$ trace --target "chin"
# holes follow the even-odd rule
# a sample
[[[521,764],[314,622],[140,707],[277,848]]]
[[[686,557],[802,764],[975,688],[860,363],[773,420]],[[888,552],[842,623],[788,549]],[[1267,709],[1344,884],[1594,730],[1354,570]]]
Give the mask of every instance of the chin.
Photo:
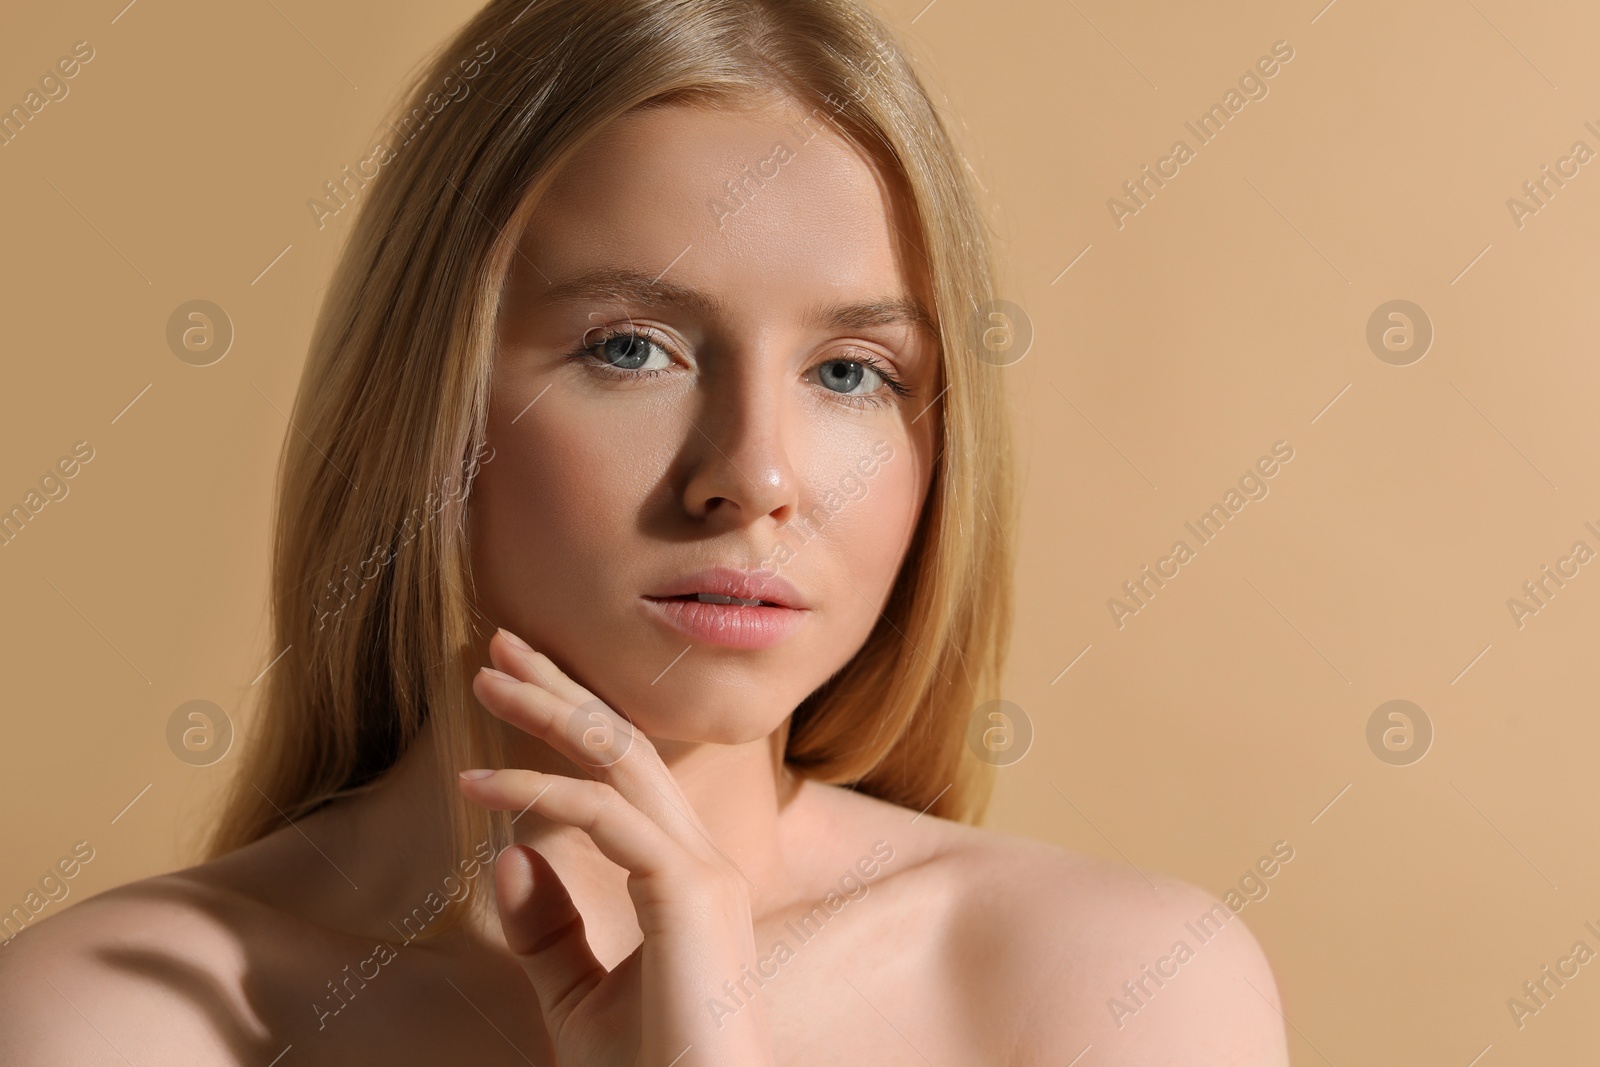
[[[800,699],[785,703],[771,688],[753,693],[748,688],[701,684],[687,679],[685,684],[662,691],[657,686],[637,694],[618,693],[618,705],[597,692],[614,710],[618,710],[653,741],[730,745],[748,744],[765,738],[782,725]]]

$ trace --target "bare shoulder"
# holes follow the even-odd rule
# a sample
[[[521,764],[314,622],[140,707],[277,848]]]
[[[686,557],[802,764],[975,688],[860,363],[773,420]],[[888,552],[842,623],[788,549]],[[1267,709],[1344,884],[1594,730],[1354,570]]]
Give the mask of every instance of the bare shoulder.
[[[832,800],[852,816],[905,844],[900,877],[918,879],[947,901],[939,925],[951,974],[972,1014],[994,1028],[987,1043],[1010,1049],[1009,1067],[1065,1063],[1093,1044],[1102,1061],[1130,1065],[1225,1063],[1261,1067],[1286,1067],[1289,1058],[1279,996],[1268,960],[1241,915],[1203,889],[1173,878],[1026,838],[923,815],[910,822],[904,808],[840,789]]]
[[[178,871],[137,881],[92,896],[26,928],[0,948],[0,1017],[9,1021],[0,1031],[0,1062],[157,1062],[179,1064],[267,1062],[278,1049],[261,1058],[272,1041],[246,994],[245,976],[261,946],[243,944],[238,931],[249,927],[250,902]]]
[[[1091,1044],[1118,1064],[1223,1063],[1268,1067],[1288,1065],[1287,1047],[1277,988],[1265,953],[1239,914],[1200,887],[1153,872],[1008,835],[954,826],[951,857],[968,904],[963,936],[975,961],[986,953],[1006,1002],[1023,1005],[1010,1063],[1016,1066],[1059,1062],[1064,1050],[1069,1058]]]

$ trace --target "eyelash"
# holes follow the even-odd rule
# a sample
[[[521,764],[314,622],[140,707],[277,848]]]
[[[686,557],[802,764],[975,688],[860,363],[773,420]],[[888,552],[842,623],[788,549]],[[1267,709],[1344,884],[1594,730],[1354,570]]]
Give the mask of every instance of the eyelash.
[[[612,339],[629,336],[652,342],[664,348],[669,348],[655,332],[637,328],[601,330],[599,336],[587,345],[568,354],[567,358],[587,363],[601,373],[614,379],[649,379],[666,372],[659,368],[647,370],[627,370],[616,368],[594,354],[594,350]],[[849,358],[837,357],[823,362],[851,362],[870,368],[882,379],[886,390],[899,400],[911,396],[910,388],[881,361],[862,351],[859,356]],[[861,397],[828,391],[838,399],[857,406],[876,406],[895,402],[882,395],[882,390]]]

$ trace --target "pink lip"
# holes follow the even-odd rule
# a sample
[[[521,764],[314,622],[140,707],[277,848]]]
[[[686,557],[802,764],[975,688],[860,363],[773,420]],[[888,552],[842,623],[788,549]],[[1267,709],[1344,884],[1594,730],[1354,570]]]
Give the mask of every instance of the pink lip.
[[[789,609],[805,609],[809,607],[797,589],[785,579],[757,571],[750,571],[718,566],[705,569],[682,577],[647,595],[653,598],[663,598],[696,593],[710,593],[747,599],[761,599]]]
[[[708,643],[739,649],[769,648],[789,638],[804,622],[810,611],[796,588],[784,579],[755,572],[716,567],[691,574],[641,598],[653,614],[686,636]],[[772,602],[760,605],[721,604],[670,598],[700,592]]]
[[[759,649],[771,647],[787,639],[805,621],[808,610],[782,607],[707,603],[691,600],[657,599],[645,597],[641,601],[662,620],[688,637],[712,644],[739,649]]]

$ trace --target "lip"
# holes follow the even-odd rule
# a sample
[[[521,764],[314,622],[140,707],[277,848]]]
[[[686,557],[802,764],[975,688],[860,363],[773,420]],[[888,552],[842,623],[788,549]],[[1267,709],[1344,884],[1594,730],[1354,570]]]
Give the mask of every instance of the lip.
[[[810,610],[794,585],[778,577],[724,567],[715,567],[690,574],[640,598],[649,613],[682,634],[700,642],[738,649],[760,649],[775,646],[790,637],[804,622]],[[700,592],[772,602],[764,605],[721,604],[670,598]]]
[[[768,575],[761,572],[718,566],[698,571],[676,580],[649,594],[647,598],[659,599],[702,592],[746,599],[758,599],[768,601],[782,608],[808,610],[809,606],[796,588],[788,581],[776,575]]]
[[[644,598],[640,599],[648,611],[685,636],[701,642],[737,649],[760,649],[772,647],[787,639],[803,624],[809,612],[804,609],[762,606],[727,605],[686,600]]]

